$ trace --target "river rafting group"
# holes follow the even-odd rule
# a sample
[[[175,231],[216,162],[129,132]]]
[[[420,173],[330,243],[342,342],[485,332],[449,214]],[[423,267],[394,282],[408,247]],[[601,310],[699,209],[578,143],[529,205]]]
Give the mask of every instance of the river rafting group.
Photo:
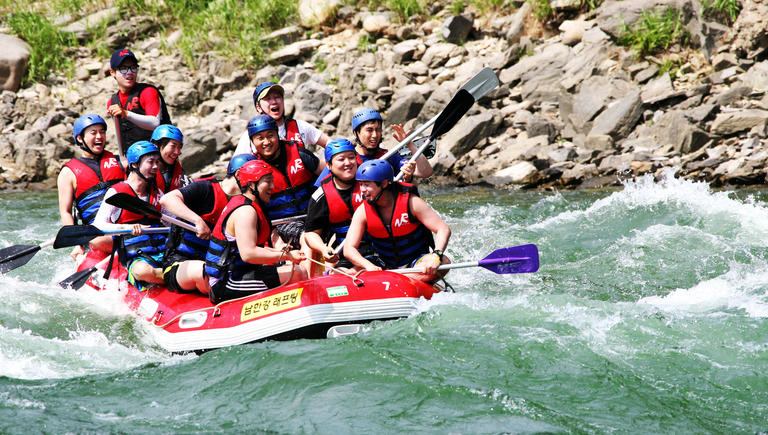
[[[258,115],[250,120],[222,179],[208,178],[193,180],[185,172],[179,160],[184,144],[183,132],[173,125],[160,91],[154,85],[137,82],[138,60],[130,50],[120,49],[110,58],[110,73],[120,89],[108,101],[107,114],[113,118],[119,155],[107,151],[107,121],[98,114],[83,114],[73,125],[73,139],[81,155],[64,164],[57,181],[61,227],[55,239],[34,246],[18,245],[0,249],[0,274],[26,264],[39,249],[71,247],[78,271],[60,283],[63,287],[104,289],[116,281],[128,305],[157,328],[156,340],[169,351],[201,350],[271,338],[345,335],[364,322],[412,315],[413,301],[449,287],[442,278],[450,268],[481,266],[497,273],[536,272],[539,257],[535,244],[500,248],[478,261],[452,264],[445,253],[452,230],[419,195],[414,179],[432,176],[432,167],[424,154],[441,134],[450,130],[477,100],[499,84],[491,69],[483,69],[456,92],[441,113],[408,134],[401,125],[391,125],[398,145],[388,151],[381,148],[384,119],[375,109],[361,109],[352,116],[351,139],[328,137],[309,123],[284,116],[284,88],[273,81],[259,84],[252,95]],[[407,146],[411,155],[407,160],[398,151]],[[431,126],[430,136],[416,138]],[[316,146],[321,157],[306,148]]]

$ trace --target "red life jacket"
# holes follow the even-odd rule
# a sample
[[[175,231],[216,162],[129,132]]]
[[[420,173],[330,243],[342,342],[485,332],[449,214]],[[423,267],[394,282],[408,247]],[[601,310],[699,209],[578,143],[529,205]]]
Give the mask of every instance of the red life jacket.
[[[325,179],[321,185],[327,201],[329,209],[329,221],[331,224],[344,223],[348,226],[354,212],[361,204],[365,202],[364,198],[361,192],[359,182],[355,182],[351,198],[352,202],[351,205],[343,200],[337,188],[333,182],[332,176]]]
[[[358,166],[368,160],[377,159],[381,158],[382,156],[386,154],[386,151],[380,148],[379,148],[374,157],[370,158],[366,158],[366,160],[363,160],[362,156],[358,153],[356,153],[356,158],[358,165]]]
[[[214,193],[214,205],[212,210],[208,213],[201,215],[201,218],[213,228],[227,204],[229,200],[219,181],[210,183]]]
[[[407,183],[395,183],[396,195],[395,204],[392,215],[387,223],[383,222],[376,208],[366,201],[364,205],[367,225],[366,232],[371,238],[374,250],[386,264],[388,268],[401,267],[417,259],[424,254],[430,252],[430,248],[434,247],[432,232],[423,225],[410,211],[408,203],[412,192],[412,185]]]
[[[72,171],[76,180],[76,189],[74,193],[74,198],[76,214],[84,224],[92,223],[105,194],[109,187],[125,179],[125,175],[118,161],[113,154],[104,150],[98,159],[75,158],[63,165]]]
[[[122,210],[120,215],[116,223],[124,223],[131,224],[135,223],[148,224],[160,224],[160,219],[135,213],[128,210]],[[127,182],[122,182],[114,185],[113,188],[119,193],[125,193],[138,198],[137,194]],[[147,202],[160,212],[162,210],[156,190],[152,190],[149,195],[149,197]]]
[[[164,174],[159,170],[156,174],[156,184],[159,190],[165,193],[182,187],[182,182],[183,170],[178,160],[174,164],[172,168],[170,184],[166,185]]]
[[[286,135],[285,140],[294,142],[300,147],[305,147],[299,131],[298,125],[296,120],[289,118],[285,120],[286,131]]]
[[[261,247],[267,246],[270,239],[271,227],[269,221],[259,205],[243,195],[238,195],[231,198],[219,217],[213,229],[207,253],[205,258],[206,262],[205,269],[209,276],[219,278],[223,277],[223,272],[242,267],[247,267],[247,263],[242,260],[236,242],[227,240],[225,233],[227,221],[232,213],[241,206],[251,206],[256,210],[258,218],[258,230],[256,244]]]
[[[275,166],[265,160],[265,162],[273,169],[274,187],[270,201],[265,205],[266,212],[270,219],[276,219],[295,216],[306,212],[310,197],[314,189],[315,174],[305,168],[300,155],[298,145],[290,142],[280,141],[280,145],[286,156],[287,167],[282,169]],[[259,154],[257,158],[264,160]]]

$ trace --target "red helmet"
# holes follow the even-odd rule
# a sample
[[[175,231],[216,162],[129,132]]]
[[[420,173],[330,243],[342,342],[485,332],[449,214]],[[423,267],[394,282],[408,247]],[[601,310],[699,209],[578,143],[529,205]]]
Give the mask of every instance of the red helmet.
[[[245,187],[250,182],[258,182],[263,177],[272,173],[272,169],[268,164],[261,160],[251,160],[242,165],[239,170],[239,183],[241,187]]]

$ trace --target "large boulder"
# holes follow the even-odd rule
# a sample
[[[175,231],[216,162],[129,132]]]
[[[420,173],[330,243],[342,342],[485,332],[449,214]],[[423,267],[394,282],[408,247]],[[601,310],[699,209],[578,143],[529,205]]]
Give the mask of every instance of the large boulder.
[[[543,178],[542,175],[532,163],[525,161],[519,161],[506,168],[500,170],[486,177],[484,181],[497,186],[501,186],[511,184],[517,184],[526,185],[535,184]]]
[[[473,17],[470,15],[458,15],[447,18],[441,29],[442,35],[447,42],[459,44],[465,41],[472,30],[473,22]]]
[[[748,109],[744,110],[732,111],[718,114],[712,124],[711,131],[713,134],[724,135],[729,135],[748,130],[756,126],[764,126],[768,120],[768,111],[756,109]]]
[[[387,112],[386,118],[387,124],[403,124],[409,120],[415,118],[419,113],[425,101],[424,97],[421,93],[415,92],[405,94],[395,100]]]
[[[0,44],[3,48],[0,52],[0,90],[18,91],[22,80],[26,73],[30,55],[31,47],[24,41],[14,36],[0,33]]]
[[[296,118],[307,120],[308,122],[317,123],[331,110],[331,90],[326,84],[318,82],[314,80],[309,80],[299,85],[294,93]]]
[[[757,0],[746,0],[741,2],[742,9],[738,17],[732,27],[731,33],[732,37],[731,48],[734,52],[741,56],[749,58],[754,58],[763,55],[768,47],[768,2]]]
[[[189,110],[197,105],[199,97],[198,91],[195,86],[195,84],[189,81],[174,81],[169,83],[163,92],[163,95],[168,105],[181,110]]]
[[[465,116],[452,130],[445,134],[438,144],[438,149],[449,151],[454,155],[459,156],[464,154],[475,147],[479,142],[495,133],[501,123],[501,117],[497,115],[494,111],[485,111],[476,115],[470,116]]]
[[[609,135],[615,139],[626,137],[632,130],[642,115],[643,107],[641,98],[639,92],[632,92],[627,95],[613,102],[594,120],[590,135]]]
[[[334,18],[334,14],[337,8],[342,5],[342,0],[300,0],[298,4],[299,22],[304,27],[312,27],[318,25],[325,25]]]
[[[682,154],[691,153],[697,151],[713,138],[700,128],[688,121],[684,112],[676,110],[671,110],[661,116],[655,124],[651,127],[638,128],[638,136],[649,136],[654,138],[657,146],[662,147],[669,147],[676,152]]]
[[[269,61],[275,64],[283,64],[295,62],[302,58],[307,56],[314,52],[315,49],[322,45],[322,42],[314,39],[299,41],[286,46],[279,50],[272,52],[269,56]]]

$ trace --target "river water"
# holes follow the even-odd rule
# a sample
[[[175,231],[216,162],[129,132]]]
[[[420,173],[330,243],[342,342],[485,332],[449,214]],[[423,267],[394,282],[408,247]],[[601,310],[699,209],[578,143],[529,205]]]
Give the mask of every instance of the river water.
[[[409,432],[454,433],[630,433],[757,433],[768,429],[768,190],[713,191],[704,184],[670,178],[658,181],[643,177],[619,190],[591,192],[500,191],[482,188],[422,189],[423,195],[452,226],[453,235],[447,254],[457,261],[477,260],[499,247],[535,242],[540,249],[541,267],[536,274],[498,275],[483,269],[455,269],[447,277],[456,290],[419,303],[419,313],[411,318],[367,325],[359,335],[339,339],[257,343],[212,351],[201,355],[168,355],[152,343],[144,327],[110,293],[64,291],[55,284],[72,272],[67,250],[42,249],[27,265],[0,278],[0,433],[53,432],[147,432],[392,433]],[[0,246],[39,243],[54,236],[58,228],[55,192],[0,195]]]

